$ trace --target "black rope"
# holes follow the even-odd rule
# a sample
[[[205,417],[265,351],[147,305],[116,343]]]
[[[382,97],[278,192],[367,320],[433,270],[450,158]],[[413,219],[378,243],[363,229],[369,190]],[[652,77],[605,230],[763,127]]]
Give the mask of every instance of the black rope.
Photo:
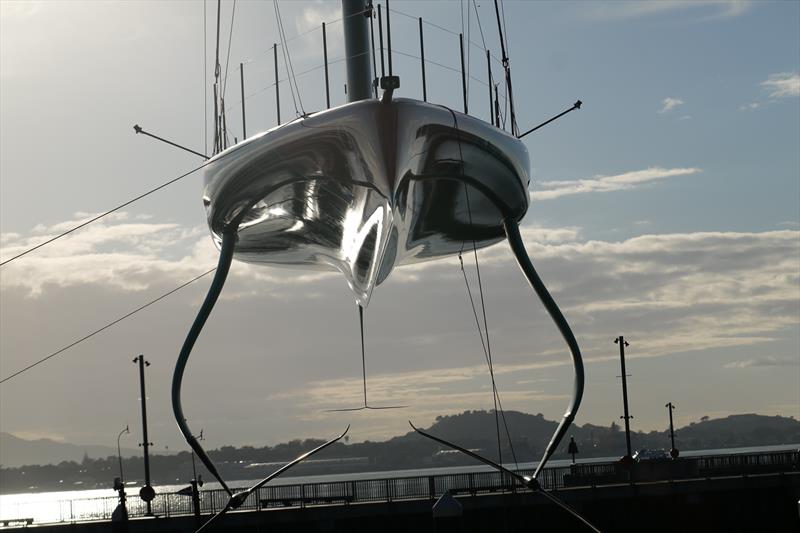
[[[209,274],[215,271],[215,267],[152,300],[130,312],[122,316],[87,335],[65,346],[45,357],[10,375],[0,380],[1,384],[23,373],[81,343],[124,320],[144,309],[152,305]]]
[[[511,452],[517,469],[519,468],[513,444],[497,386],[493,370],[493,363],[489,338],[488,324],[480,273],[476,242],[473,237],[472,243],[477,272],[486,340],[486,344],[483,343],[483,336],[469,285],[463,265],[462,254],[464,246],[464,241],[458,255],[468,292],[469,297],[482,345],[489,369],[493,392],[493,398],[499,461],[502,465],[502,451],[500,435],[498,412],[500,412]],[[463,153],[461,145],[460,131],[456,114],[451,109],[447,108],[453,117],[455,127],[458,137],[458,144],[462,176],[464,171]],[[464,188],[470,227],[474,226],[473,222],[467,184],[464,181]]]
[[[207,161],[199,166],[148,191],[111,209],[100,214],[66,231],[28,249],[4,261],[0,262],[1,267],[42,247],[72,233],[125,207],[178,181],[203,168],[211,162]]]

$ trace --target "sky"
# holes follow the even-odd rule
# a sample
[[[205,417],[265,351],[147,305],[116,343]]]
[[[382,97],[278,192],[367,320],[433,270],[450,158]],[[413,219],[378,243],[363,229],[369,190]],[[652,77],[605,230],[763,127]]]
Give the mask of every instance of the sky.
[[[583,107],[523,139],[532,159],[531,205],[521,227],[528,252],[571,324],[586,359],[586,391],[575,423],[610,425],[623,413],[617,335],[625,335],[632,430],[664,430],[669,423],[665,403],[674,402],[676,425],[743,412],[800,417],[800,2],[523,2],[505,1],[504,8],[519,126],[523,131],[583,100]],[[366,363],[371,404],[409,406],[405,409],[335,414],[325,410],[360,405],[361,366],[356,307],[342,275],[234,264],[224,292],[190,359],[183,388],[184,410],[194,431],[204,430],[207,446],[273,444],[294,438],[331,437],[352,423],[351,441],[379,440],[408,432],[407,419],[426,427],[438,416],[493,407],[489,377],[459,263],[453,258],[396,269],[374,293],[366,315]],[[208,148],[216,2],[2,2],[0,6],[0,254],[3,260],[199,165],[202,159],[134,133],[133,124],[202,152]],[[197,173],[0,269],[0,377],[9,375],[215,266],[217,253],[208,233],[201,201],[202,177]],[[0,429],[18,436],[110,445],[127,423],[133,430],[128,446],[141,441],[137,369],[131,360],[140,353],[148,360],[147,389],[150,436],[155,451],[187,448],[172,418],[169,389],[176,356],[211,280],[207,277],[0,386]],[[569,403],[573,370],[562,339],[516,265],[505,243],[479,253],[495,372],[503,407],[559,419]],[[404,2],[391,2],[395,73],[402,79],[398,96],[421,99],[417,15],[424,18],[429,101],[461,109],[458,32],[469,34],[470,113],[488,119],[486,47],[501,56],[492,2]],[[243,63],[248,134],[276,125],[272,46],[279,39],[273,2],[240,2],[222,4],[221,52],[230,130],[241,139],[239,63]],[[283,2],[279,3],[300,96],[295,110],[281,58],[281,118],[325,108],[320,24],[327,21],[332,106],[346,102],[339,2]],[[473,293],[476,289],[474,257],[464,258]]]

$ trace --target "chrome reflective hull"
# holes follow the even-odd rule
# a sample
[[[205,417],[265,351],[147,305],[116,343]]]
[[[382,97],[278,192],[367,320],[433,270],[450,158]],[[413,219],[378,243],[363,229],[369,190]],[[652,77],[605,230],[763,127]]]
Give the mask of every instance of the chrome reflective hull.
[[[528,208],[529,159],[526,149],[520,140],[480,120],[441,107],[405,98],[386,103],[369,99],[311,115],[253,137],[217,155],[206,168],[204,199],[209,227],[218,245],[226,228],[237,230],[235,258],[247,262],[286,266],[337,270],[343,273],[359,304],[366,307],[373,288],[390,274],[394,266],[438,258],[460,252],[465,243],[486,247],[505,238],[503,219],[521,220]]]

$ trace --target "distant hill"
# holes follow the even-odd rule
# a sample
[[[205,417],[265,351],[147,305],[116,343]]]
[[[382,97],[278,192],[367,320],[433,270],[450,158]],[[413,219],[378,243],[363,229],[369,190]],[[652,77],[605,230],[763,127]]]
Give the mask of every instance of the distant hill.
[[[676,447],[681,450],[696,450],[800,443],[800,422],[792,418],[751,414],[740,414],[718,419],[703,418],[684,427],[676,428]],[[498,454],[494,413],[485,411],[468,411],[461,414],[439,417],[429,429],[431,433],[469,448],[481,449],[486,456],[496,459]],[[513,411],[506,411],[505,418],[515,454],[519,461],[537,461],[557,427],[557,422],[545,419],[541,414],[534,415]],[[573,435],[583,457],[621,456],[625,451],[625,437],[623,429],[613,422],[609,427],[590,424],[571,426],[562,444],[561,449],[556,451],[554,458],[566,458],[566,444]],[[634,425],[631,440],[633,450],[670,448],[669,431],[637,432]],[[501,451],[505,459],[512,457],[512,449],[500,417]],[[401,437],[397,437],[385,443],[397,446],[403,443],[410,444],[420,437],[412,432]]]
[[[4,432],[0,432],[0,465],[5,468],[11,468],[26,465],[34,465],[57,464],[63,461],[74,461],[80,463],[86,454],[94,459],[117,455],[117,449],[113,447],[97,445],[82,445],[60,442],[49,439],[25,440]],[[126,457],[136,455],[140,452],[136,449],[122,448],[122,455]]]
[[[109,488],[118,468],[115,448],[100,446],[82,446],[46,440],[28,441],[1,433],[0,448],[3,463],[0,469],[0,493],[62,489],[79,485],[84,488]],[[411,431],[383,442],[335,443],[314,459],[293,468],[294,475],[303,475],[377,471],[476,464],[473,460]],[[676,429],[676,446],[681,451],[773,445],[785,445],[796,447],[800,444],[800,422],[792,418],[744,414],[713,420],[703,417],[700,421]],[[271,473],[277,466],[325,442],[318,439],[300,439],[272,446],[224,446],[208,453],[227,480],[255,479]],[[509,434],[500,422],[502,460],[510,462],[515,455],[519,462],[538,461],[558,424],[542,416],[510,411],[505,414]],[[426,431],[497,460],[498,455],[497,434],[494,412],[468,411],[460,414],[439,417]],[[574,436],[581,459],[596,457],[621,457],[625,452],[625,434],[617,423],[606,426],[588,424],[572,426],[552,459],[566,459],[569,437]],[[171,455],[151,455],[153,484],[188,482],[193,472],[191,453],[184,451]],[[669,448],[669,434],[665,431],[631,432],[633,450]],[[123,461],[127,481],[142,482],[143,460],[139,450],[126,449],[122,455],[129,457]],[[208,480],[212,477],[199,462],[196,471]]]
[[[691,449],[700,446],[704,448],[717,448],[790,443],[800,443],[800,423],[796,420],[779,416],[766,416],[754,414],[739,414],[720,419],[708,419],[704,417],[701,421],[682,428],[677,433],[680,440],[686,448]]]

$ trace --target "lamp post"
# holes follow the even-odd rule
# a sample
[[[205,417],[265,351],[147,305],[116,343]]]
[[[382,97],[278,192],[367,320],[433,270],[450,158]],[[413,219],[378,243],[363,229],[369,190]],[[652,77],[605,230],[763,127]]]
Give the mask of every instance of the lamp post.
[[[142,414],[143,436],[143,441],[141,445],[143,447],[144,455],[145,485],[140,490],[140,496],[142,500],[146,502],[147,509],[146,516],[153,516],[151,503],[155,496],[155,492],[151,485],[149,462],[149,446],[153,444],[149,442],[148,436],[145,383],[145,366],[150,366],[149,362],[145,360],[142,354],[133,359],[133,364],[138,364],[140,381],[141,409]]]
[[[193,476],[190,482],[190,487],[188,487],[192,500],[193,513],[195,517],[198,528],[201,524],[201,520],[200,497],[199,489],[203,484],[202,478],[198,479],[196,469],[195,454],[192,448],[191,453]],[[202,428],[198,436],[195,439],[199,441],[205,440],[203,434]],[[186,489],[182,489],[181,493],[186,494]]]
[[[191,453],[193,472],[193,478],[194,480],[198,480],[196,469],[195,454],[193,449],[191,449]],[[201,430],[198,437],[197,438],[198,441],[202,441],[205,440],[203,434],[203,429],[201,429]],[[200,485],[202,485],[202,481],[200,481]]]
[[[668,402],[665,406],[669,411],[670,433],[671,443],[670,456],[675,460],[679,455],[679,450],[675,446],[674,432],[673,417],[673,413],[672,413],[675,408],[674,404],[672,402]]]
[[[624,418],[625,428],[626,446],[627,454],[623,458],[626,462],[630,462],[632,460],[632,456],[629,419],[632,418],[629,414],[628,406],[627,385],[626,377],[625,356],[624,348],[630,345],[621,335],[614,340],[614,343],[619,345],[620,353],[621,371],[623,398],[624,415],[620,418]]]
[[[128,517],[126,505],[126,499],[122,461],[120,445],[120,438],[125,433],[130,433],[128,424],[118,435],[117,442],[119,468],[120,476],[114,480],[114,488],[118,493],[119,499],[119,503],[112,514],[112,522],[123,522],[127,521]]]
[[[120,480],[124,485],[124,480],[123,467],[121,455],[120,440],[121,436],[126,433],[130,433],[128,424],[119,434],[117,439],[118,457],[119,464]]]

